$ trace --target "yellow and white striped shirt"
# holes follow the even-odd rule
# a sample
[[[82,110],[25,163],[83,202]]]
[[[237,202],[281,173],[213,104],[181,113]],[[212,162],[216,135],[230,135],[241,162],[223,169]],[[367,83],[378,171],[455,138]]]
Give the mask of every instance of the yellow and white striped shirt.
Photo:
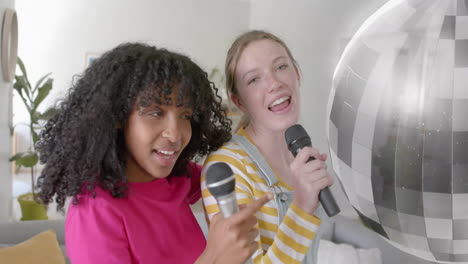
[[[283,221],[279,223],[278,209],[275,201],[271,200],[257,212],[259,235],[256,240],[259,241],[259,248],[252,256],[255,264],[260,263],[301,263],[309,248],[321,222],[317,217],[307,213],[292,203],[291,204],[285,216]],[[229,164],[235,175],[236,183],[235,192],[239,204],[248,204],[264,195],[267,192],[271,192],[265,180],[259,173],[257,168],[248,155],[238,144],[231,140],[223,145],[220,149],[210,154],[205,161],[202,173],[202,196],[205,209],[210,219],[219,211],[216,201],[206,187],[205,176],[207,168],[212,164],[218,162],[224,162]],[[282,191],[291,191],[292,189],[278,177],[278,183],[274,186]],[[243,128],[236,133],[239,135],[245,137],[252,142]]]

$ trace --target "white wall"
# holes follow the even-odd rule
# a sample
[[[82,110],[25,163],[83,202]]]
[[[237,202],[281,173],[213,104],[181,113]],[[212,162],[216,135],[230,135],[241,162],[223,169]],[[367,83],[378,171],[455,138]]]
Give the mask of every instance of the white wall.
[[[8,160],[11,155],[11,141],[10,130],[12,114],[11,105],[12,83],[5,82],[3,78],[2,71],[3,70],[0,63],[0,221],[8,220],[10,216],[12,189],[11,164]],[[14,9],[14,0],[0,0],[0,17],[3,22],[4,12],[6,8]]]
[[[71,83],[72,75],[79,73],[85,68],[85,58],[87,53],[102,53],[123,42],[132,41],[141,41],[188,54],[206,70],[210,70],[214,66],[222,67],[224,63],[224,55],[230,43],[232,36],[248,28],[249,2],[226,0],[83,0],[76,1],[48,0],[33,1],[29,0],[16,0],[16,7],[18,11],[20,32],[19,54],[25,63],[33,82],[46,73],[52,72],[55,80],[51,96],[41,108],[44,109],[58,98],[64,96]],[[26,110],[15,110],[14,122],[17,123],[27,119]],[[25,130],[19,133],[24,137],[29,136]],[[17,146],[21,149],[27,148],[27,144]],[[15,98],[15,103],[21,104],[19,98]]]
[[[345,43],[354,33],[365,20],[388,0],[298,0],[292,1],[270,0],[251,0],[249,29],[265,29],[280,36],[288,45],[299,64],[303,75],[301,86],[301,122],[311,137],[314,146],[318,148],[323,152],[329,153],[326,135],[326,110],[334,69]],[[336,180],[332,190],[344,214],[351,217],[356,217],[356,213],[350,206]],[[331,168],[331,161],[328,166]]]

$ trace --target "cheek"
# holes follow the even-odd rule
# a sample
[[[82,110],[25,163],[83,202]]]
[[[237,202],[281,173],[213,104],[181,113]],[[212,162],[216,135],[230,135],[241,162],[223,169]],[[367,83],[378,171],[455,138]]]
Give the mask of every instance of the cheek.
[[[251,97],[247,100],[250,100],[250,112],[255,112],[265,110],[267,109],[264,106],[266,102],[265,101],[265,93],[259,92],[258,92]]]
[[[137,135],[135,135],[134,123],[132,117],[132,115],[128,120],[123,132],[124,132],[124,136],[126,147],[128,150],[132,149],[132,146],[135,145],[135,140],[138,138]]]
[[[126,145],[128,150],[132,151],[140,148],[141,142],[142,136],[141,129],[136,129],[134,126],[130,128],[132,129],[126,129],[124,133],[125,141]]]
[[[253,113],[257,112],[261,107],[262,104],[259,97],[251,97],[247,99],[247,106],[248,112]]]
[[[146,122],[140,119],[135,118],[129,120],[127,128],[125,130],[125,138],[128,148],[135,149],[141,149],[145,145],[149,144],[153,141],[155,134],[160,133],[158,130],[158,126],[156,126],[150,122]]]
[[[293,87],[295,87],[297,89],[299,86],[299,81],[297,76],[294,71],[293,73],[292,71],[284,75],[284,79],[286,83],[287,83]]]
[[[184,142],[184,147],[188,144],[191,138],[192,134],[192,127],[190,122],[187,122],[182,128],[182,135]]]
[[[244,96],[242,97],[242,101],[244,104],[244,106],[247,110],[249,112],[256,109],[262,105],[263,105],[262,99],[263,95],[259,92],[259,89],[254,90],[254,88],[247,93],[244,93]]]

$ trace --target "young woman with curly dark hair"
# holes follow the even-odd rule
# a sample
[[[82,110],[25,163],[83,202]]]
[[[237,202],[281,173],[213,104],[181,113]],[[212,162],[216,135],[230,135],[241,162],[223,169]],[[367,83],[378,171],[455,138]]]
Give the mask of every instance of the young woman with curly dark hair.
[[[259,232],[253,227],[256,221],[254,212],[269,199],[264,197],[228,219],[218,216],[209,228],[208,244],[189,206],[200,199],[200,166],[190,161],[194,157],[204,155],[216,149],[230,138],[230,122],[221,109],[220,98],[215,87],[207,78],[207,74],[187,57],[167,50],[136,43],[130,43],[121,45],[106,53],[92,64],[72,87],[68,96],[61,104],[59,113],[46,124],[37,146],[44,168],[38,180],[39,199],[47,205],[55,199],[59,210],[63,209],[66,197],[74,197],[67,213],[65,228],[67,255],[73,263],[211,263],[222,262],[242,263],[259,247],[253,240]]]

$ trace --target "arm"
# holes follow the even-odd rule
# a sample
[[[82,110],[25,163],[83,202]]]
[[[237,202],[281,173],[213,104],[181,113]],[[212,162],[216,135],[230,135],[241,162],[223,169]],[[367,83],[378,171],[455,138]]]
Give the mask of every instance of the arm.
[[[320,223],[320,220],[314,216],[305,212],[294,204],[291,205],[283,221],[280,225],[276,225],[278,215],[275,202],[271,201],[259,210],[257,216],[259,223],[260,235],[255,239],[260,244],[253,256],[254,263],[301,263],[311,244]],[[204,173],[209,165],[215,162],[225,162],[231,166],[236,178],[236,196],[239,204],[248,204],[268,191],[265,183],[259,182],[260,176],[256,176],[252,168],[246,168],[250,165],[244,160],[233,152],[228,149],[222,149],[210,155],[205,162],[205,166],[202,173],[202,195],[204,203],[204,207],[210,218],[219,211],[216,201],[206,188]],[[266,233],[274,232],[273,239],[262,235],[262,231]],[[270,245],[267,250],[262,250],[262,245]]]
[[[127,237],[126,237],[124,225],[120,218],[113,209],[98,200],[98,198],[94,199],[88,196],[80,199],[80,203],[76,205],[71,204],[66,218],[65,233],[67,254],[73,264],[108,263],[132,263]]]

